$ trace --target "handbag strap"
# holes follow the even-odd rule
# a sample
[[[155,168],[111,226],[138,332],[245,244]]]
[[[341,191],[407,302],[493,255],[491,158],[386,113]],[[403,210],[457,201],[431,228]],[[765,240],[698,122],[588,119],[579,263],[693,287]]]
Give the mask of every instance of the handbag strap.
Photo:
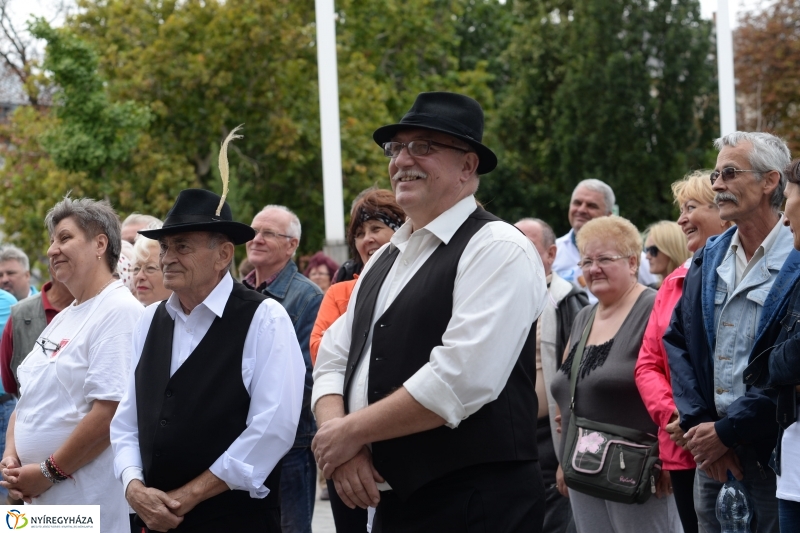
[[[597,309],[596,304],[591,313],[573,357],[570,375],[570,388],[571,392],[570,411],[574,413],[576,388],[579,369],[582,358],[588,337],[591,330]]]

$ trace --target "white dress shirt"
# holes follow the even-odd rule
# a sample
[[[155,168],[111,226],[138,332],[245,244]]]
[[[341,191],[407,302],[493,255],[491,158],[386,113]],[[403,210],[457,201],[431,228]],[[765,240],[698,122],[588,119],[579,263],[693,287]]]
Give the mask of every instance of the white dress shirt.
[[[547,289],[541,260],[530,242],[519,230],[504,222],[488,222],[472,237],[459,260],[453,293],[453,312],[441,344],[431,351],[430,360],[404,383],[404,387],[424,407],[444,418],[448,427],[456,428],[460,422],[499,396],[505,386],[533,324],[545,306]],[[412,233],[410,223],[406,223],[393,235],[391,242],[376,252],[367,264],[354,289],[346,313],[331,326],[323,337],[315,366],[312,410],[320,397],[331,394],[343,395],[343,385],[351,338],[354,308],[362,281],[377,258],[391,246],[397,246],[399,253],[380,290],[376,303],[373,325],[442,242],[447,243],[477,206],[473,196],[468,196],[426,226]],[[353,375],[348,406],[350,413],[366,407],[372,327],[365,351]]]
[[[245,490],[254,498],[265,498],[270,491],[263,483],[268,475],[293,444],[301,409],[305,371],[303,360],[291,321],[283,307],[272,299],[267,299],[260,304],[251,322],[244,344],[241,370],[243,383],[252,398],[246,420],[247,428],[208,469],[234,490]],[[134,353],[127,390],[111,423],[111,440],[115,455],[114,467],[125,488],[134,479],[144,480],[138,440],[137,409],[135,394],[135,372],[158,302],[146,308],[133,333]],[[205,300],[187,315],[182,309],[178,297],[174,294],[167,300],[166,310],[175,322],[174,327],[170,376],[184,363],[206,334],[216,317],[221,317],[233,287],[232,277],[227,273]],[[186,443],[187,447],[203,443]],[[214,402],[213,394],[207,401]]]

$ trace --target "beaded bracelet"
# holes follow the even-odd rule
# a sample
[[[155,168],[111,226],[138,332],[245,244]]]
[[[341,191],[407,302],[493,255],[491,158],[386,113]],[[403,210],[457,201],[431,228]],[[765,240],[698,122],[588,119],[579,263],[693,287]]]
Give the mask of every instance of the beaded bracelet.
[[[40,463],[40,469],[43,476],[54,484],[58,483],[60,480],[55,479],[49,470],[46,464],[46,460]]]
[[[57,475],[54,477],[60,477],[64,479],[72,479],[72,476],[67,474],[62,470],[60,468],[56,463],[54,459],[54,454],[51,454],[47,460],[48,464]]]

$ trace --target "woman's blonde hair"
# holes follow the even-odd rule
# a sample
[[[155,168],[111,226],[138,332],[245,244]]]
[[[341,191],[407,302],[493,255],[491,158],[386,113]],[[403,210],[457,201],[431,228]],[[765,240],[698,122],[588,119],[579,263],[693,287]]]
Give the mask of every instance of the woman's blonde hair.
[[[654,223],[648,227],[647,232],[653,243],[658,249],[660,253],[664,253],[669,259],[667,267],[667,273],[670,273],[687,260],[692,254],[688,249],[687,238],[680,226],[676,222],[664,220]]]
[[[582,257],[584,254],[584,250],[588,243],[598,241],[613,242],[621,254],[630,257],[635,257],[637,268],[639,264],[642,247],[642,238],[637,228],[629,220],[615,215],[593,218],[581,228],[577,236],[577,245]]]
[[[689,173],[680,180],[672,183],[671,187],[675,204],[679,206],[690,200],[695,200],[707,205],[714,205],[715,194],[711,186],[710,179],[711,170],[703,169],[705,170],[696,170]]]

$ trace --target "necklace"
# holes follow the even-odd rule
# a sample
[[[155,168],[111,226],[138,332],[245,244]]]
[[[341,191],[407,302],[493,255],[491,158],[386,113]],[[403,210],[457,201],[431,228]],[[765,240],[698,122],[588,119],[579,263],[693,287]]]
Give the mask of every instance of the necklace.
[[[112,276],[100,289],[93,297],[86,300],[87,301],[97,296],[109,285],[114,281],[117,279]],[[80,305],[77,301],[77,300],[72,304],[75,306]],[[85,302],[80,302],[83,303]]]

